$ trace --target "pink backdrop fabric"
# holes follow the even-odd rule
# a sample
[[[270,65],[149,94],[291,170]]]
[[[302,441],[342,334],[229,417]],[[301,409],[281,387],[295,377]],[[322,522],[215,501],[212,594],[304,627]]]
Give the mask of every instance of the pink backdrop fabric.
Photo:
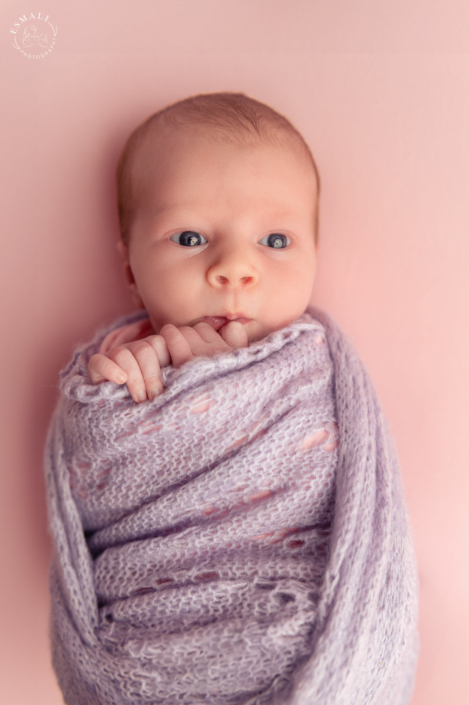
[[[395,436],[415,539],[421,582],[421,653],[413,705],[467,704],[467,655],[469,651],[469,535],[468,424],[469,176],[469,3],[452,0],[222,0],[47,0],[43,3],[9,0],[0,3],[1,125],[2,307],[2,450],[0,506],[2,548],[0,705],[57,705],[62,702],[50,664],[47,629],[48,609],[47,573],[49,554],[42,473],[42,453],[46,430],[55,401],[59,369],[67,362],[76,342],[89,338],[96,327],[132,310],[115,247],[117,229],[113,185],[114,165],[128,131],[153,111],[188,94],[222,90],[243,91],[285,113],[303,133],[317,158],[323,182],[319,268],[313,302],[329,312],[353,341],[372,376]],[[14,48],[11,30],[18,17],[41,11],[57,28],[56,45],[49,55],[35,61]]]

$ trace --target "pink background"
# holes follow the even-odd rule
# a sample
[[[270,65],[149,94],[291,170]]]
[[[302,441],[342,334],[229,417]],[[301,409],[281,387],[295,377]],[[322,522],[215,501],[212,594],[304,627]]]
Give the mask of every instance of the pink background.
[[[467,438],[469,385],[467,305],[469,298],[469,32],[469,3],[455,0],[259,0],[40,0],[5,0],[0,6],[1,124],[2,304],[2,486],[0,491],[2,528],[1,705],[57,705],[62,702],[49,661],[47,568],[49,555],[42,474],[43,443],[54,403],[59,369],[68,361],[75,342],[88,338],[96,327],[132,309],[115,248],[117,232],[112,175],[119,151],[129,130],[150,113],[172,101],[199,92],[240,89],[285,113],[303,133],[317,158],[323,181],[320,262],[314,301],[332,314],[352,339],[373,378],[396,439],[418,555],[421,584],[421,654],[413,705],[467,704],[467,657],[469,653],[469,535]],[[9,29],[20,14],[42,11],[58,26],[57,46],[51,55],[38,61],[25,59],[12,46]]]

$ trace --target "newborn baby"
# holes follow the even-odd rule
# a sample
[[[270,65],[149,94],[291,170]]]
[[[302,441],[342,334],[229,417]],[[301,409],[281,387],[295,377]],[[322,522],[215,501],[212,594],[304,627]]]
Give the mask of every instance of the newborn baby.
[[[212,94],[186,99],[152,116],[129,136],[117,170],[121,239],[118,245],[138,311],[97,333],[94,339],[78,348],[61,381],[62,394],[52,422],[46,452],[49,511],[55,550],[51,570],[53,661],[67,705],[195,704],[404,705],[410,698],[416,654],[416,577],[393,445],[366,372],[335,324],[324,313],[309,308],[317,264],[319,176],[310,150],[297,130],[272,108],[239,94]]]
[[[106,379],[122,385],[125,381],[136,403],[151,399],[162,391],[160,365],[180,366],[191,358],[239,348],[258,340],[298,319],[310,302],[316,267],[319,178],[311,153],[298,132],[272,110],[243,98],[228,96],[226,104],[239,111],[238,121],[218,113],[206,115],[210,100],[178,104],[148,121],[133,134],[121,160],[119,175],[119,198],[122,236],[118,248],[126,264],[127,277],[139,305],[147,311],[154,334],[139,343],[117,344],[104,355],[93,356],[88,367],[93,383]]]

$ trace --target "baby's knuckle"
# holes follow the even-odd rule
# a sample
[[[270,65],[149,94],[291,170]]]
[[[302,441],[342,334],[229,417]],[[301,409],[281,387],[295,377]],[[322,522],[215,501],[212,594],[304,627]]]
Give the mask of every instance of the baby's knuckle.
[[[144,380],[146,385],[150,385],[150,386],[155,383],[159,383],[161,378],[159,373],[154,372],[156,373],[152,373],[145,375]]]
[[[141,375],[128,375],[127,385],[131,390],[135,390],[139,389],[144,386],[144,384],[143,379]]]
[[[97,369],[101,372],[106,372],[113,369],[115,364],[110,358],[106,357],[103,358],[97,362],[96,369]]]
[[[152,347],[155,345],[161,344],[161,342],[164,342],[164,337],[158,334],[157,335],[153,335],[149,336],[145,339]]]
[[[141,355],[141,354],[145,355],[149,355],[153,354],[154,350],[151,344],[145,340],[140,340],[133,343],[132,350],[134,354]]]
[[[179,356],[177,360],[177,362],[173,361],[173,365],[177,368],[194,358],[192,351],[184,351],[184,353]]]
[[[200,331],[204,331],[217,332],[210,324],[204,321],[199,321],[199,322],[195,324],[192,328],[197,331],[202,330]]]
[[[117,355],[128,355],[129,351],[127,347],[123,345],[118,345],[110,351],[109,356],[110,357]]]
[[[171,347],[179,346],[185,342],[185,338],[178,328],[171,326],[171,328],[163,329],[162,330],[167,345]]]
[[[100,366],[101,362],[101,356],[98,354],[94,354],[96,355],[91,356],[88,362],[88,369],[90,370],[94,370],[96,369]]]
[[[159,333],[165,337],[167,336],[165,335],[173,335],[178,333],[178,330],[175,325],[171,324],[166,324],[164,325],[163,325]]]
[[[114,354],[111,359],[112,360],[120,367],[128,367],[130,359],[129,355],[125,352],[119,351]]]
[[[135,359],[131,351],[127,347],[123,346],[119,346],[109,354],[109,358],[121,366],[126,366],[132,365]]]

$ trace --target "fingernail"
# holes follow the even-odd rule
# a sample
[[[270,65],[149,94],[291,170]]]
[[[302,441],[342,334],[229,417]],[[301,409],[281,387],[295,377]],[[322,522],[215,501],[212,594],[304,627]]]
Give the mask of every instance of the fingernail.
[[[123,375],[117,375],[116,378],[118,384],[122,384],[125,383],[126,379],[127,378]]]
[[[162,387],[158,387],[150,390],[149,395],[150,400],[152,400],[161,394],[163,390]]]
[[[145,401],[147,398],[146,392],[144,390],[140,390],[137,394],[138,401],[141,402]]]

